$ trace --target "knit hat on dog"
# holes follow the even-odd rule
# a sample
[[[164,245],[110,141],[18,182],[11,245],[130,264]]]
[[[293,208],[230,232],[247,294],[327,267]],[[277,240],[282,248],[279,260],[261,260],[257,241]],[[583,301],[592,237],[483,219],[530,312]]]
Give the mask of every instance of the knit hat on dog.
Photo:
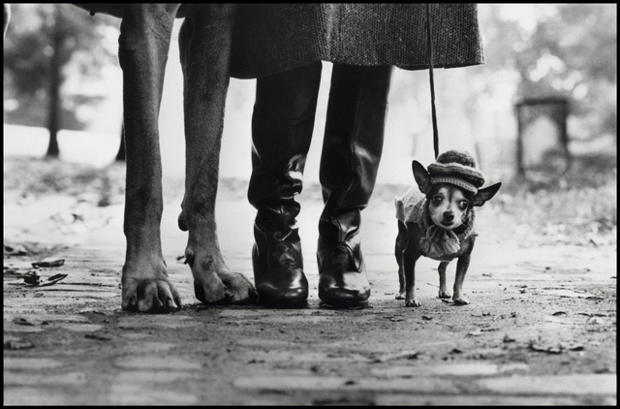
[[[473,193],[477,193],[479,188],[483,186],[485,182],[485,178],[483,173],[475,168],[475,161],[469,152],[452,150],[444,153],[439,156],[436,161],[428,166],[428,172],[431,177],[431,184],[442,183],[446,183],[454,185]]]

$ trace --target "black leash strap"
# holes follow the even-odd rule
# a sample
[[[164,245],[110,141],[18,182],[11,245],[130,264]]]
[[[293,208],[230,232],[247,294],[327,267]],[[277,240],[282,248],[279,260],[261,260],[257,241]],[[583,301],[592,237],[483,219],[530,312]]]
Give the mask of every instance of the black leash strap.
[[[437,120],[435,104],[434,78],[433,71],[433,46],[431,24],[430,4],[426,4],[427,19],[428,41],[428,50],[429,70],[429,74],[431,97],[432,118],[433,132],[433,137],[435,158],[439,157],[439,142]]]

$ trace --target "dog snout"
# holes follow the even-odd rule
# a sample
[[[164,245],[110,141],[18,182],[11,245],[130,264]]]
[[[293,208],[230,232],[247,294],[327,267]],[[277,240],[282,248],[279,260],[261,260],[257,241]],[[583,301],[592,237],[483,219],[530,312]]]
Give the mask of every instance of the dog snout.
[[[454,220],[454,213],[447,211],[448,212],[444,212],[443,217],[444,221],[450,222]]]

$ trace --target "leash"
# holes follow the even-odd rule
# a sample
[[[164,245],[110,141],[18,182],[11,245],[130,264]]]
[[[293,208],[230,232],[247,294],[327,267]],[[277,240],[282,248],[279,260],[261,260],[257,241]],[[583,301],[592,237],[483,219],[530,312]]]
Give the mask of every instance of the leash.
[[[439,141],[436,110],[435,103],[434,79],[433,66],[433,46],[431,24],[430,4],[427,3],[426,6],[427,22],[428,44],[429,77],[430,84],[431,98],[432,119],[433,131],[433,141],[435,157],[436,159],[439,155]]]

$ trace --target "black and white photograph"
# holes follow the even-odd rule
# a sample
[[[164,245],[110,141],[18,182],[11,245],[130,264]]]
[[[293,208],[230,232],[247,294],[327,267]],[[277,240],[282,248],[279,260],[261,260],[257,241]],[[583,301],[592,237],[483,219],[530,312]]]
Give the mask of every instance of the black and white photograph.
[[[617,406],[617,3],[214,3],[4,4],[3,53],[4,262],[3,277],[4,406],[88,406],[230,406],[500,406]]]

